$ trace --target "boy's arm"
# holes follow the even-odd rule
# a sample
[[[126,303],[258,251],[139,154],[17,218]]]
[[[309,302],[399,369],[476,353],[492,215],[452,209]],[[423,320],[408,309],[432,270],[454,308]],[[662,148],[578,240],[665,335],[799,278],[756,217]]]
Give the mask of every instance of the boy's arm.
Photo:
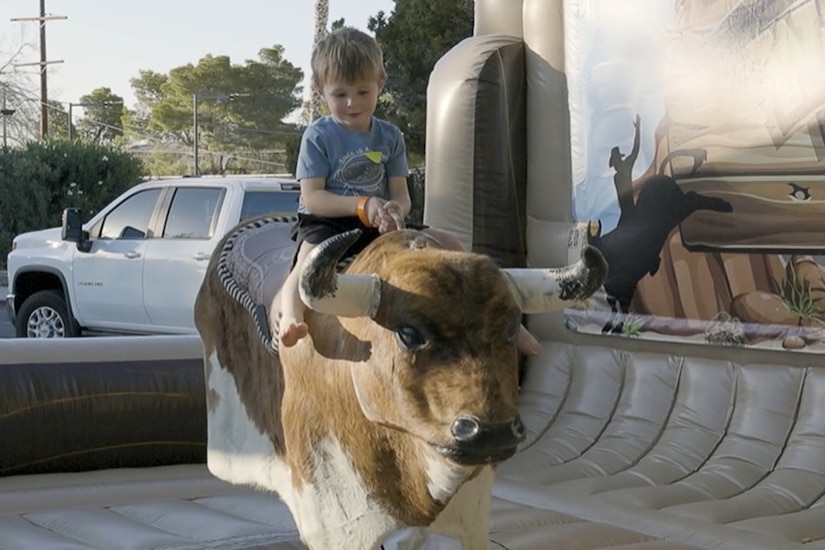
[[[309,212],[317,216],[332,218],[341,217],[358,216],[357,207],[362,197],[342,196],[330,192],[325,189],[325,178],[306,178],[300,180],[301,190],[301,195],[304,205]],[[366,202],[366,215],[372,227],[378,227],[382,220],[383,206],[385,201],[374,196]]]
[[[323,217],[338,217],[355,216],[359,197],[337,195],[326,190],[325,178],[308,178],[300,180],[301,196],[304,205],[309,212],[315,215]]]
[[[323,217],[336,217],[355,216],[357,212],[357,207],[360,197],[342,196],[325,190],[325,178],[307,178],[300,180],[301,194],[304,206],[312,214]],[[402,218],[409,214],[411,207],[411,201],[408,191],[406,178],[400,177],[389,178],[388,184],[389,188],[390,200],[396,202],[401,210]],[[373,210],[381,208],[385,201],[375,198],[368,203],[369,214],[374,214]]]
[[[403,177],[390,177],[388,180],[389,200],[398,203],[401,209],[403,217],[406,217],[409,213],[411,209],[411,200],[408,189],[407,179]]]
[[[303,133],[296,172],[296,176],[299,180],[302,202],[307,211],[317,216],[331,218],[338,217],[357,216],[358,197],[342,196],[326,191],[326,176],[330,171],[330,163],[325,134],[317,127],[311,126]]]
[[[391,140],[389,156],[386,167],[388,175],[388,184],[389,200],[398,204],[402,220],[408,215],[411,209],[411,201],[408,189],[407,180],[407,176],[409,172],[406,154],[406,147],[403,133],[396,127],[392,127],[394,131],[394,139]]]

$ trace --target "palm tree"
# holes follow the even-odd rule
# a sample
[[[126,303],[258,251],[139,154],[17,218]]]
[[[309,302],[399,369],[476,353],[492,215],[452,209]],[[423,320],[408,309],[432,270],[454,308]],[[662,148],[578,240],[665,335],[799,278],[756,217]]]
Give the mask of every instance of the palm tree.
[[[316,0],[315,4],[314,45],[326,36],[329,14],[329,0]],[[310,121],[314,120],[320,116],[323,106],[323,98],[320,90],[317,90],[315,86],[310,86],[310,100],[309,104],[310,116]]]

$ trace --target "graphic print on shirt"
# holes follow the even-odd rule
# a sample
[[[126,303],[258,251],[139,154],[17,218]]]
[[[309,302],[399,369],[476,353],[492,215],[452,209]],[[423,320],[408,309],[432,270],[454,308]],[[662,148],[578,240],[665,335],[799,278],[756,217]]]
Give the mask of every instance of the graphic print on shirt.
[[[334,179],[341,183],[344,190],[343,194],[348,196],[381,195],[385,178],[385,170],[382,151],[371,151],[367,148],[361,148],[342,157],[339,162],[339,166],[334,175]]]

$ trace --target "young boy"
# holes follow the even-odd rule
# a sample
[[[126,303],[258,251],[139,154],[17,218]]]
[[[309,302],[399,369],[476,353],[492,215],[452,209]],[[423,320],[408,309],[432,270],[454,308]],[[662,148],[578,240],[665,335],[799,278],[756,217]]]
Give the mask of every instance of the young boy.
[[[379,95],[386,81],[381,49],[373,38],[357,29],[343,28],[329,34],[316,45],[312,56],[313,86],[320,90],[331,114],[315,121],[306,130],[302,138],[296,174],[301,188],[297,222],[292,234],[298,245],[295,263],[283,286],[279,332],[280,344],[288,348],[307,335],[308,328],[304,320],[305,307],[298,294],[298,272],[308,253],[318,244],[330,237],[355,228],[363,229],[362,236],[349,251],[354,255],[383,233],[405,228],[404,220],[412,206],[407,187],[408,169],[403,135],[397,127],[373,116]],[[519,350],[531,356],[541,353],[542,347],[523,326],[518,339]],[[447,248],[462,250],[461,243],[452,235],[432,229],[423,229]]]

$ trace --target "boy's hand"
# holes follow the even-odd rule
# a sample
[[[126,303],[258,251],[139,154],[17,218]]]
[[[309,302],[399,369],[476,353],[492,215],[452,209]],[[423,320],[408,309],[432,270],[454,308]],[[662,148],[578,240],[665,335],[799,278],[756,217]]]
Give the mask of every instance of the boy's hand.
[[[396,201],[387,201],[373,196],[367,203],[366,209],[368,217],[372,226],[377,228],[381,234],[398,229],[406,228],[401,207]]]
[[[384,233],[388,231],[396,230],[405,228],[405,224],[401,206],[395,201],[385,201],[382,207],[383,212],[382,225],[379,225],[379,232]]]
[[[381,222],[381,218],[383,214],[383,205],[385,201],[377,197],[370,197],[367,202],[365,209],[371,226],[378,228]]]

